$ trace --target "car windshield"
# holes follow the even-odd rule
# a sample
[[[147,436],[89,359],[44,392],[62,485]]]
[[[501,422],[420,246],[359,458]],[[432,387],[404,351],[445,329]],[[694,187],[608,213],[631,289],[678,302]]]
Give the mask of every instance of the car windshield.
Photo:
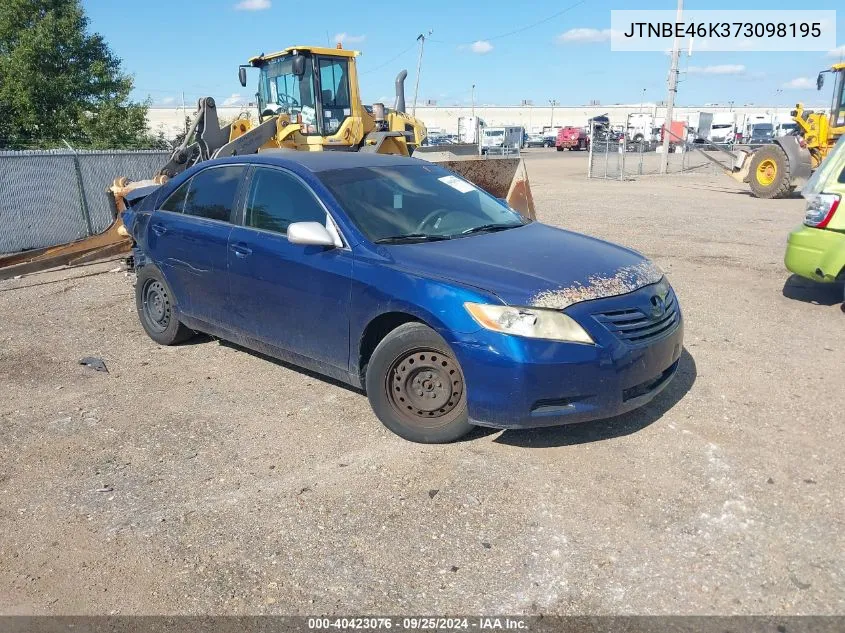
[[[416,240],[457,238],[475,233],[513,228],[525,223],[521,216],[502,202],[451,172],[433,165],[406,165],[387,167],[361,167],[320,172],[318,176],[335,197],[358,228],[370,241],[399,241],[404,237]]]

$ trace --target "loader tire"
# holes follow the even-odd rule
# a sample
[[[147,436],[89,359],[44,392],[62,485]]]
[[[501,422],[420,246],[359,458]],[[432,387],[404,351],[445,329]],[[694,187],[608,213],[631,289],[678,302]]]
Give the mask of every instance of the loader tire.
[[[137,273],[137,279],[135,288],[136,298],[136,306],[139,318],[144,329],[151,339],[162,345],[174,345],[192,337],[195,333],[179,321],[174,295],[163,275],[153,266],[148,265],[140,268]]]
[[[786,154],[780,146],[773,144],[764,146],[754,152],[751,161],[749,172],[749,183],[755,197],[767,199],[787,197],[793,189],[789,161]]]

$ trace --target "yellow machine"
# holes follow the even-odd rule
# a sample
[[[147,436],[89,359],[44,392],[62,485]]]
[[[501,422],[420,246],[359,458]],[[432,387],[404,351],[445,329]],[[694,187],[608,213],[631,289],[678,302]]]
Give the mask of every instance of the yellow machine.
[[[757,149],[745,163],[747,168],[740,171],[741,179],[749,183],[754,195],[761,198],[776,198],[789,195],[793,190],[803,185],[815,169],[820,165],[839,137],[845,134],[845,63],[839,63],[818,74],[817,87],[821,91],[827,72],[834,76],[834,91],[829,114],[804,109],[803,104],[798,103],[791,114],[798,127],[798,133],[775,139],[773,143]]]
[[[240,84],[247,86],[247,69],[254,68],[259,70],[257,97],[259,115],[257,125],[249,118],[239,118],[227,126],[220,127],[214,98],[206,97],[199,99],[196,116],[182,144],[175,149],[169,161],[151,180],[131,182],[119,177],[109,189],[114,203],[115,222],[103,233],[68,244],[0,257],[0,279],[61,265],[70,265],[129,250],[131,244],[119,218],[134,190],[162,183],[200,162],[214,158],[268,151],[363,151],[410,156],[441,164],[500,199],[527,218],[535,219],[534,205],[524,163],[521,158],[492,158],[479,156],[477,144],[422,147],[426,134],[425,124],[405,112],[404,81],[408,73],[404,70],[395,78],[396,99],[392,109],[378,103],[365,107],[361,100],[356,63],[357,51],[345,50],[338,44],[337,48],[294,46],[272,54],[254,57],[238,69]]]

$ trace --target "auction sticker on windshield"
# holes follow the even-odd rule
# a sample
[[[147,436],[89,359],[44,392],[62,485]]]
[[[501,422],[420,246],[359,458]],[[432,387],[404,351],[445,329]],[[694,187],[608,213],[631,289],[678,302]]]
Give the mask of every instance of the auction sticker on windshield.
[[[438,178],[438,180],[462,193],[466,193],[477,190],[474,186],[467,182],[453,175],[450,175]]]

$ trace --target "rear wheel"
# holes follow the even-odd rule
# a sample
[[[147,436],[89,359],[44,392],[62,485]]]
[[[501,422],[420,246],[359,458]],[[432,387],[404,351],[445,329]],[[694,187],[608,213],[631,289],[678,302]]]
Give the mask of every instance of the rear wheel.
[[[146,266],[138,269],[136,287],[136,307],[142,326],[149,336],[156,342],[163,345],[173,345],[189,338],[195,333],[180,322],[176,316],[174,296],[169,286],[164,278],[158,270],[150,266]]]
[[[473,428],[468,419],[466,393],[462,370],[449,346],[435,331],[421,323],[406,323],[395,329],[382,340],[373,352],[367,367],[365,382],[367,394],[373,410],[384,425],[399,436],[411,441],[425,443],[444,443],[457,440]]]
[[[762,147],[753,153],[749,174],[749,180],[752,191],[756,197],[767,199],[785,197],[792,191],[790,168],[788,158],[780,146],[774,144]]]

